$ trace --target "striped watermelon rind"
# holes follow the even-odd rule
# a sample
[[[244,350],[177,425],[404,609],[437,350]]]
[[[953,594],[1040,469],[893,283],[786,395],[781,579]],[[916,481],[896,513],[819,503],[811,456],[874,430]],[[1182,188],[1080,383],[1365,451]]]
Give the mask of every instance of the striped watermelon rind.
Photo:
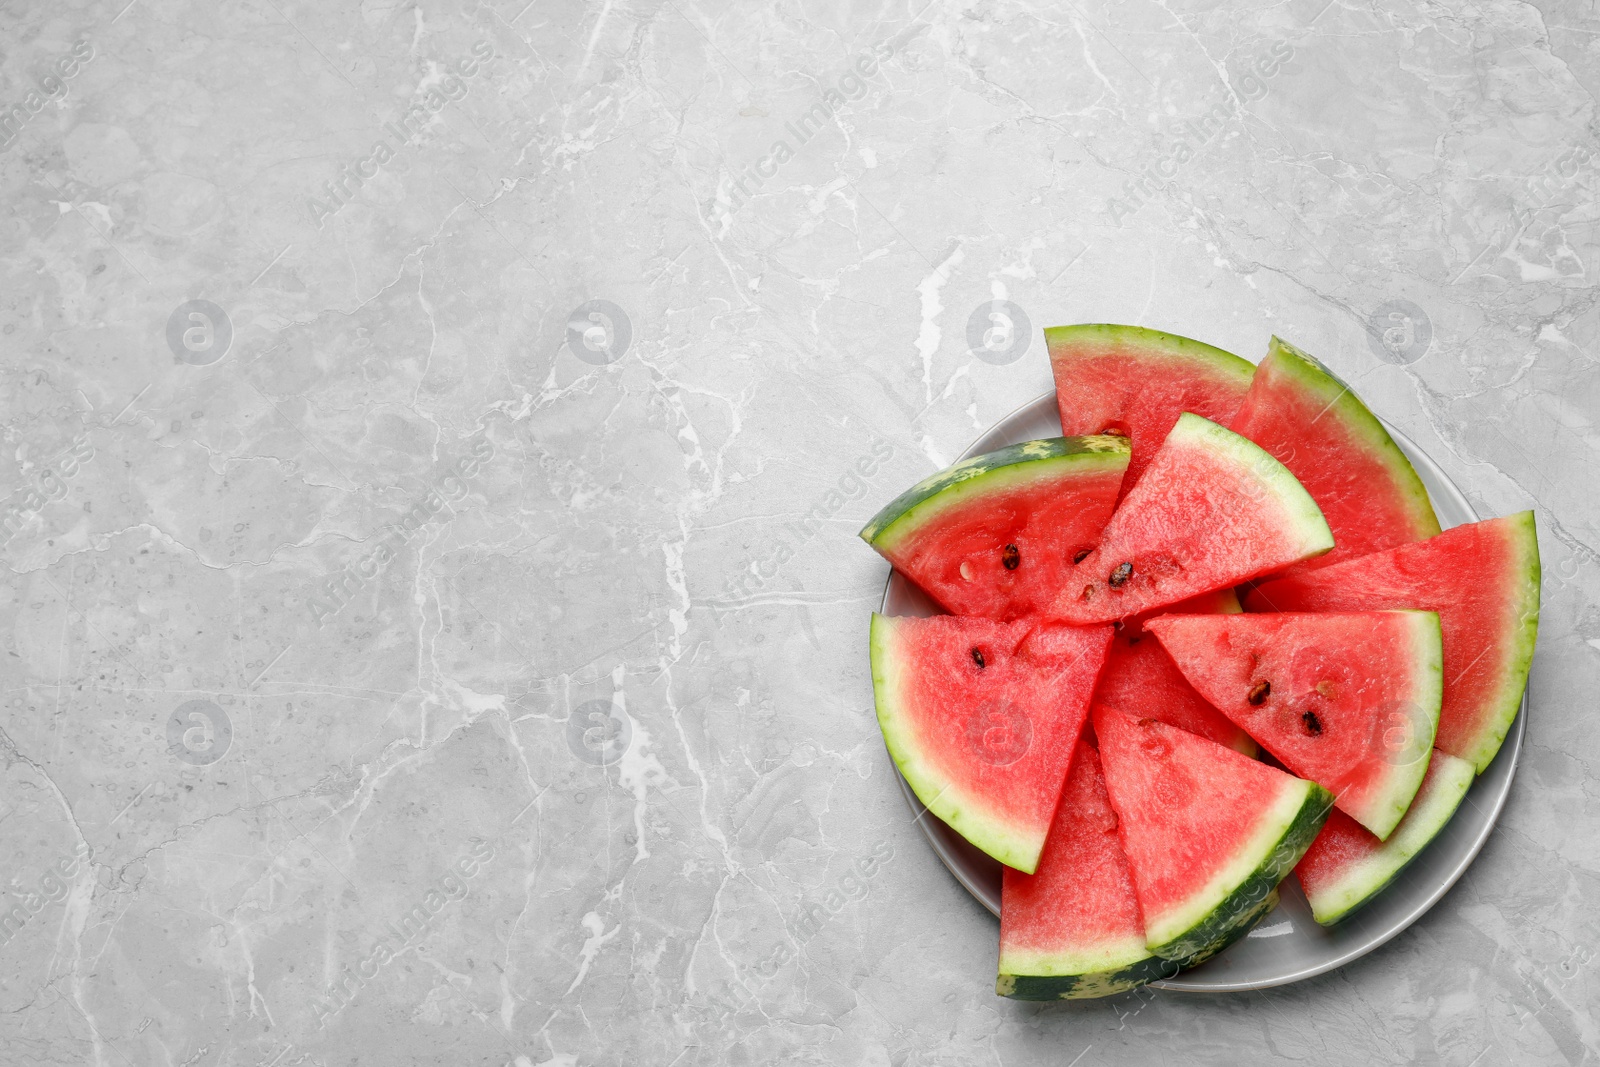
[[[1133,939],[1110,946],[1103,956],[1092,957],[1010,953],[1001,957],[996,993],[1015,1000],[1046,1001],[1061,999],[1091,999],[1120,994],[1154,981],[1163,980],[1205,962],[1242,937],[1280,903],[1276,885],[1244,920],[1236,924],[1228,935],[1191,957],[1172,959],[1152,954],[1142,940]]]
[[[1231,944],[1264,914],[1260,906],[1298,862],[1320,830],[1333,806],[1333,795],[1319,784],[1296,778],[1284,788],[1269,815],[1264,818],[1253,840],[1236,854],[1230,863],[1179,910],[1160,917],[1157,925],[1147,928],[1147,945],[1152,953],[1170,960],[1205,959]]]
[[[1436,750],[1432,756],[1435,772],[1419,791],[1409,811],[1394,832],[1371,854],[1352,864],[1333,883],[1307,888],[1306,895],[1315,921],[1326,926],[1338,923],[1390,885],[1400,873],[1447,825],[1462,802],[1476,775],[1474,765],[1469,761]]]
[[[1187,364],[1204,377],[1233,383],[1242,393],[1248,386],[1256,366],[1237,355],[1189,337],[1132,325],[1094,323],[1049,327],[1043,331],[1051,361],[1074,358],[1081,349],[1089,348],[1097,351],[1110,348],[1138,351],[1141,356]]]
[[[1507,651],[1506,665],[1494,704],[1496,709],[1478,743],[1469,751],[1456,754],[1473,763],[1478,773],[1486,769],[1500,749],[1521,707],[1536,643],[1541,606],[1542,569],[1534,512],[1529,510],[1506,517],[1507,536],[1516,554],[1515,570],[1521,577],[1514,590],[1514,608],[1517,620]]]
[[[973,502],[985,495],[1061,476],[1068,471],[1125,470],[1131,449],[1126,438],[1114,435],[1089,435],[1076,437],[1058,437],[1025,442],[964,460],[917,483],[882,508],[859,533],[861,538],[880,552],[890,551],[924,525],[953,508]]]

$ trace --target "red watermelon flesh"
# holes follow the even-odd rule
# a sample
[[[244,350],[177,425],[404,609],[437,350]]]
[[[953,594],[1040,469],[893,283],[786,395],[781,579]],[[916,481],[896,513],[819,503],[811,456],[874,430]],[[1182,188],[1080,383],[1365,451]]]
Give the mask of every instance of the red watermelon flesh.
[[[1325,555],[1297,564],[1294,569],[1306,570],[1431,537],[1440,529],[1426,491],[1414,468],[1380,422],[1347,385],[1313,357],[1274,337],[1229,428],[1248,438],[1285,464],[1318,503],[1334,535],[1335,548]]]
[[[1386,611],[1344,614],[1283,614],[1216,616],[1166,616],[1150,621],[1149,627],[1196,690],[1254,738],[1294,774],[1317,781],[1334,794],[1336,806],[1381,838],[1387,837],[1408,808],[1426,770],[1439,714],[1442,673],[1438,616],[1430,612]]]
[[[1237,410],[1249,386],[1254,366],[1232,354],[1189,338],[1133,326],[1109,324],[1086,324],[1045,329],[1064,434],[1120,433],[1132,439],[1132,455],[1122,493],[1126,495],[1183,412],[1192,412],[1225,425]]]
[[[1090,746],[1080,740],[1037,870],[1031,875],[1007,868],[1003,872],[998,987],[1001,994],[1031,999],[1109,995],[1176,971],[1176,966],[1150,956],[1128,865],[1117,834],[1118,820],[1110,805],[1098,756]]]
[[[1135,715],[1146,716],[1189,731],[1253,757],[1258,751],[1254,741],[1193,688],[1161,645],[1145,628],[1143,617],[1125,620],[1114,638],[1094,696],[1094,702]],[[1172,613],[1237,613],[1242,609],[1232,588],[1186,600],[1163,610]]]
[[[1096,547],[1081,557],[1068,575],[1068,584],[1051,609],[1054,615],[1082,624],[1115,620],[1151,611],[1203,593],[1230,587],[1332,548],[1331,533],[1312,499],[1284,467],[1248,440],[1192,413],[1183,414],[1135,486],[1116,509]]]
[[[1097,705],[1093,720],[1108,790],[1146,928],[1147,944],[1155,954],[1177,958],[1234,933],[1299,859],[1323,823],[1332,800],[1324,789],[1184,730]]]
[[[1086,628],[1039,620],[1004,623],[971,616],[891,617],[874,614],[871,637],[872,667],[878,719],[890,753],[921,802],[971,843],[1008,866],[1032,873],[1043,846],[1111,637],[1111,627]]]
[[[1301,574],[1264,582],[1245,596],[1247,610],[1333,612],[1410,608],[1436,612],[1440,618],[1443,653],[1443,696],[1435,748],[1473,762],[1480,774],[1496,754],[1519,709],[1536,639],[1540,596],[1540,561],[1532,511],[1456,527],[1432,538]]]

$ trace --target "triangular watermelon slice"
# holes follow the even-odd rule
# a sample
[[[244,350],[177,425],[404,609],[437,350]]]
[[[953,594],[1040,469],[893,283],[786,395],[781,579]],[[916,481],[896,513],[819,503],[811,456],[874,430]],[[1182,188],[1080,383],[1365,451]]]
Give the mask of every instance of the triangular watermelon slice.
[[[1351,560],[1311,572],[1264,582],[1245,596],[1250,611],[1357,611],[1407,607],[1439,613],[1443,648],[1443,697],[1435,748],[1473,762],[1481,774],[1498,751],[1519,709],[1534,648],[1540,605],[1540,561],[1532,511],[1456,527],[1430,539]]]
[[[1111,995],[1178,972],[1178,964],[1150,953],[1126,858],[1118,838],[1116,815],[1110,805],[1097,753],[1080,740],[1047,841],[1033,875],[1006,868],[1003,872],[997,993],[1021,1000],[1077,999]]]
[[[1134,326],[1110,324],[1085,324],[1048,328],[1044,332],[1052,366],[1063,434],[1120,433],[1132,439],[1132,455],[1122,493],[1126,495],[1183,412],[1189,411],[1225,425],[1237,410],[1249,387],[1254,367],[1238,356],[1189,338]]]
[[[1419,611],[1379,611],[1343,614],[1167,615],[1147,624],[1193,687],[1295,774],[1315,781],[1334,794],[1336,806],[1381,839],[1388,836],[1410,805],[1425,772],[1438,723],[1442,682],[1442,658],[1438,615]]]
[[[1039,612],[1058,596],[1075,554],[1095,543],[1112,511],[1129,457],[1128,441],[1115,435],[1035,440],[968,459],[919,482],[880,511],[859,535],[949,612],[1008,619]]]
[[[1050,825],[1111,636],[1111,627],[1088,628],[1043,621],[998,622],[972,616],[891,617],[874,614],[871,629],[872,669],[878,718],[889,752],[922,803],[975,846],[1006,865],[1032,874]]]
[[[1257,745],[1249,736],[1194,689],[1155,637],[1146,631],[1144,616],[1125,620],[1118,627],[1094,695],[1094,702],[1131,714],[1149,717],[1197,734],[1253,757],[1257,754]],[[1242,609],[1234,590],[1229,588],[1180,602],[1164,610],[1171,613],[1238,614]]]
[[[1096,706],[1093,719],[1108,790],[1146,928],[1146,947],[1165,958],[1189,958],[1240,935],[1240,927],[1263,914],[1258,908],[1300,858],[1322,826],[1333,801],[1330,793],[1315,783],[1299,779],[1201,737],[1153,720]]]
[[[1246,397],[1229,426],[1283,462],[1317,503],[1332,530],[1336,546],[1327,554],[1295,565],[1298,570],[1314,569],[1342,560],[1425,539],[1439,533],[1439,525],[1426,490],[1411,464],[1382,425],[1350,388],[1315,358],[1274,336],[1265,359],[1259,364]]]
[[[1424,780],[1409,811],[1386,841],[1381,841],[1343,813],[1335,811],[1295,869],[1317,922],[1326,926],[1340,921],[1391,883],[1408,863],[1448,824],[1472,783],[1476,772],[1472,763],[1435,750]]]
[[[1230,587],[1331,549],[1333,538],[1315,503],[1283,465],[1246,439],[1192,413],[1184,413],[1135,485],[1113,514],[1096,548],[1084,554],[1067,577],[1067,587],[1053,606],[1053,614],[1077,623],[1105,622],[1147,612],[1204,593]]]
[[[1202,963],[1232,942],[1232,937],[1211,943],[1202,953],[1181,959],[1167,959],[1150,953],[1128,863],[1120,842],[1117,816],[1110,804],[1098,755],[1088,744],[1080,740],[1046,844],[1034,875],[1003,868],[1000,945],[996,993],[1020,1000],[1084,999],[1114,995]],[[1241,936],[1279,902],[1274,890],[1237,926],[1235,936]]]

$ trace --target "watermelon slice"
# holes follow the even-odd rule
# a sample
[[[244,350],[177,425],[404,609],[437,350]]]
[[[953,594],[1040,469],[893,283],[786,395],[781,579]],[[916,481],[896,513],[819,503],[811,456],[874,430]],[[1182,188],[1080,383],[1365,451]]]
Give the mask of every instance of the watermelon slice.
[[[1137,715],[1147,716],[1200,735],[1253,757],[1257,754],[1257,746],[1245,731],[1237,726],[1194,689],[1158,641],[1146,631],[1143,617],[1125,620],[1115,634],[1092,702]],[[1175,604],[1165,610],[1171,613],[1237,613],[1242,610],[1234,590],[1230,588]]]
[[[1179,960],[1165,959],[1149,952],[1128,864],[1117,833],[1118,819],[1110,805],[1098,756],[1092,747],[1080,740],[1037,870],[1033,875],[1003,868],[998,994],[1020,1000],[1084,999],[1114,995],[1199,964],[1230,944],[1232,938],[1211,944],[1203,953]],[[1275,889],[1235,931],[1241,936],[1279,902]]]
[[[1184,411],[1192,412],[1225,425],[1238,409],[1250,385],[1254,366],[1235,355],[1189,338],[1133,326],[1106,324],[1087,324],[1049,328],[1044,331],[1054,376],[1063,434],[1121,433],[1132,440],[1132,454],[1122,494],[1126,495]]]
[[[1128,440],[1117,435],[1058,438],[1028,442],[963,461],[918,483],[879,512],[859,535],[950,613],[1007,619],[1035,613],[1048,606],[1063,587],[1073,556],[1095,542],[1111,513],[1129,458]]]
[[[1389,885],[1406,865],[1447,825],[1475,778],[1474,764],[1435,750],[1426,775],[1409,812],[1385,842],[1377,838],[1343,813],[1335,811],[1295,869],[1317,923],[1328,925],[1340,921]]]
[[[1113,995],[1157,978],[1175,976],[1179,966],[1149,952],[1127,861],[1117,836],[1117,818],[1110,805],[1097,753],[1080,739],[1046,845],[1033,875],[1005,868],[1002,883],[998,993],[1021,1000],[1075,999]]]
[[[1435,748],[1472,762],[1481,774],[1498,751],[1520,707],[1536,639],[1540,599],[1540,563],[1533,513],[1525,513],[1459,526],[1424,541],[1376,553],[1310,572],[1265,582],[1246,595],[1246,608],[1252,611],[1356,611],[1410,607],[1439,613],[1443,648],[1443,697]]]
[[[1438,722],[1442,684],[1442,660],[1439,618],[1430,611],[1380,611],[1342,614],[1167,615],[1147,624],[1193,687],[1295,774],[1315,781],[1334,794],[1336,806],[1381,839],[1388,837],[1411,803],[1426,770]]]
[[[1201,737],[1153,720],[1096,706],[1093,719],[1108,790],[1146,928],[1146,945],[1154,954],[1173,959],[1192,957],[1240,935],[1240,927],[1262,914],[1259,906],[1300,858],[1324,823],[1333,798],[1322,786],[1292,776]]]
[[[1098,545],[1080,558],[1052,609],[1055,615],[1079,623],[1105,622],[1147,612],[1204,593],[1229,587],[1331,549],[1332,536],[1315,503],[1283,465],[1246,439],[1196,415],[1185,412],[1110,520]]]
[[[874,614],[871,629],[871,660],[878,718],[889,752],[922,803],[975,846],[1007,865],[1032,874],[1051,822],[1111,636],[1111,627],[1086,628],[1045,621],[999,622],[976,617],[891,617]]]
[[[1440,528],[1427,493],[1411,464],[1381,424],[1350,388],[1315,358],[1274,336],[1267,355],[1256,370],[1248,393],[1229,426],[1280,460],[1297,478],[1320,507],[1332,531],[1336,546],[1328,554],[1295,565],[1301,571],[1432,537]]]

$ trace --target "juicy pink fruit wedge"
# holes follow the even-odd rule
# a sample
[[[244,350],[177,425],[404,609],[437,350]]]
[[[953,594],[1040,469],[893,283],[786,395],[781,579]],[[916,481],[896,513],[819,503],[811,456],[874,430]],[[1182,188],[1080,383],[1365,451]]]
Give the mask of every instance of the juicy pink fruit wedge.
[[[1238,408],[1250,384],[1254,366],[1235,355],[1193,339],[1134,326],[1107,324],[1085,324],[1045,329],[1063,434],[1121,433],[1132,440],[1132,454],[1122,494],[1126,495],[1183,412],[1192,412],[1225,425]]]
[[[1411,464],[1379,421],[1341,379],[1308,354],[1274,337],[1229,428],[1248,438],[1285,464],[1318,504],[1333,533],[1336,547],[1326,555],[1298,564],[1297,569],[1310,570],[1342,560],[1425,539],[1439,532],[1439,525],[1425,489]]]
[[[1030,875],[1006,867],[1003,873],[997,993],[1022,1000],[1077,999],[1112,995],[1177,972],[1176,964],[1149,953],[1140,912],[1096,751],[1080,740],[1037,870]]]
[[[1114,637],[1094,697],[1094,702],[1138,716],[1145,716],[1195,733],[1254,758],[1258,748],[1252,739],[1193,688],[1158,640],[1146,630],[1143,617],[1125,620]],[[1237,614],[1242,610],[1234,590],[1230,588],[1187,600],[1164,609],[1170,613],[1201,614]]]
[[[1481,774],[1498,751],[1519,709],[1534,649],[1540,605],[1540,562],[1532,511],[1456,527],[1427,540],[1263,583],[1245,597],[1249,611],[1358,611],[1407,607],[1439,614],[1443,649],[1443,696],[1435,748],[1472,762]]]
[[[1316,781],[1334,794],[1336,805],[1381,839],[1387,837],[1409,807],[1427,768],[1439,715],[1442,675],[1439,619],[1431,612],[1383,611],[1362,613],[1207,616],[1167,615],[1147,623],[1193,687],[1295,774]]]
[[[1295,869],[1317,922],[1328,926],[1341,920],[1386,888],[1409,862],[1446,827],[1476,776],[1472,763],[1435,750],[1426,775],[1408,813],[1387,839],[1382,841],[1343,813],[1335,811]]]
[[[1077,623],[1105,622],[1152,611],[1191,597],[1235,585],[1329,550],[1334,541],[1317,505],[1283,465],[1246,439],[1196,415],[1185,413],[1111,518],[1097,547],[1084,555],[1068,576],[1068,585],[1052,607],[1053,614]]]
[[[1113,435],[1034,440],[965,460],[918,483],[881,510],[859,535],[949,612],[1009,620],[1041,611],[1059,595],[1075,554],[1097,541],[1113,508],[1130,454],[1127,439]]]
[[[1037,620],[1003,623],[972,616],[891,617],[874,614],[871,633],[872,668],[878,718],[889,752],[922,803],[975,846],[1009,866],[1032,874],[1048,831],[1111,637],[1111,627],[1088,628]]]
[[[1096,707],[1093,719],[1108,790],[1146,928],[1146,945],[1154,954],[1175,959],[1194,956],[1235,937],[1263,914],[1260,907],[1305,851],[1324,822],[1333,800],[1326,790],[1198,736],[1154,720]]]

